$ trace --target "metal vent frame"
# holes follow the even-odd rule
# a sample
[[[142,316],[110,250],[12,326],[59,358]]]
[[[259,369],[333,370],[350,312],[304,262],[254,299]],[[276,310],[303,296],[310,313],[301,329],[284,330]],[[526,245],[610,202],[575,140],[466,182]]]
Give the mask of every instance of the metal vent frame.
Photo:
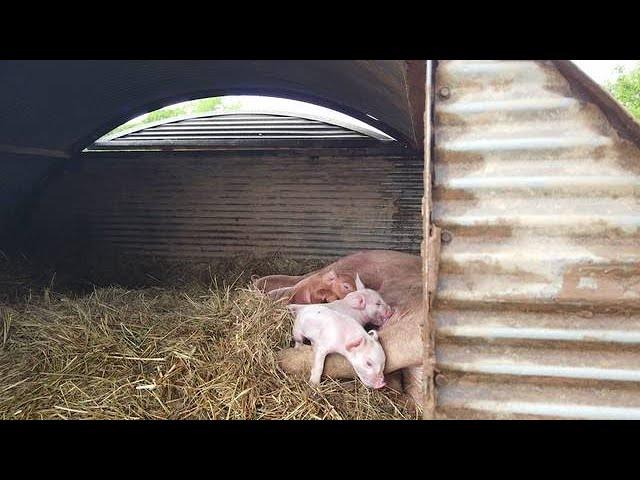
[[[297,148],[339,148],[350,147],[354,148],[399,145],[395,139],[359,121],[330,118],[315,114],[303,114],[280,110],[242,110],[237,112],[209,113],[183,116],[134,127],[124,131],[104,136],[85,150],[89,152],[102,151],[135,151],[245,149],[255,150]]]

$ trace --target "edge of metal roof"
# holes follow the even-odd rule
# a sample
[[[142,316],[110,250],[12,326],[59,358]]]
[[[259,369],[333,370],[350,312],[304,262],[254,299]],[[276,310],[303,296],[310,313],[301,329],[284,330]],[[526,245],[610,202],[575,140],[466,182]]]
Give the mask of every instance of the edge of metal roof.
[[[619,102],[604,88],[596,82],[574,63],[570,60],[551,60],[560,72],[569,82],[571,88],[577,87],[575,92],[579,95],[587,98],[602,110],[606,117],[619,132],[627,139],[640,146],[640,122]]]

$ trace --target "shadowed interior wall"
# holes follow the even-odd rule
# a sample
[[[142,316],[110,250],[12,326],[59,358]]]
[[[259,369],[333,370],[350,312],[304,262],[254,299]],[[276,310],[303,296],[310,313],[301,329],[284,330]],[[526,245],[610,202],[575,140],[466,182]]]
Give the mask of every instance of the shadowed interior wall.
[[[109,252],[170,258],[211,258],[249,252],[260,254],[278,251],[291,257],[332,258],[362,249],[391,249],[419,253],[421,237],[422,158],[397,155],[297,155],[278,153],[165,152],[147,153],[88,153],[46,190],[32,216],[34,238],[41,250],[60,253],[90,251],[94,254]]]
[[[0,248],[13,244],[17,228],[20,228],[21,215],[34,190],[53,164],[60,160],[46,157],[6,153],[0,153]]]

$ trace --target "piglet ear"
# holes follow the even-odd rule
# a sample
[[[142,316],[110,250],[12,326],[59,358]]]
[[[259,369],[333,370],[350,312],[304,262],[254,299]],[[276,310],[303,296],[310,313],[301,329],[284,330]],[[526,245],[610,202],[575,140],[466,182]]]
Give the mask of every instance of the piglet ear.
[[[356,292],[353,292],[345,297],[349,306],[355,309],[362,310],[366,307],[366,301],[363,295]]]
[[[355,278],[357,290],[363,290],[366,288],[361,280],[358,273],[357,275],[356,273],[356,280]]]
[[[378,332],[375,330],[371,330],[367,332],[374,340],[378,340],[379,339]]]
[[[359,347],[364,343],[364,338],[362,337],[358,337],[358,338],[348,342],[346,345],[346,350],[350,352]]]
[[[323,274],[322,279],[324,283],[328,285],[332,285],[337,279],[337,275],[335,271],[334,270],[330,270],[330,271]]]

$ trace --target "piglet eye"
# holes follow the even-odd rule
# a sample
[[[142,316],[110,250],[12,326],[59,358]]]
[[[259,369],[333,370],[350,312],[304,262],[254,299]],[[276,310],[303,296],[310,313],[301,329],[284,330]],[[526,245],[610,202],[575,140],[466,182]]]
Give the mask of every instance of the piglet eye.
[[[367,367],[372,367],[372,363],[369,361],[366,362]]]

